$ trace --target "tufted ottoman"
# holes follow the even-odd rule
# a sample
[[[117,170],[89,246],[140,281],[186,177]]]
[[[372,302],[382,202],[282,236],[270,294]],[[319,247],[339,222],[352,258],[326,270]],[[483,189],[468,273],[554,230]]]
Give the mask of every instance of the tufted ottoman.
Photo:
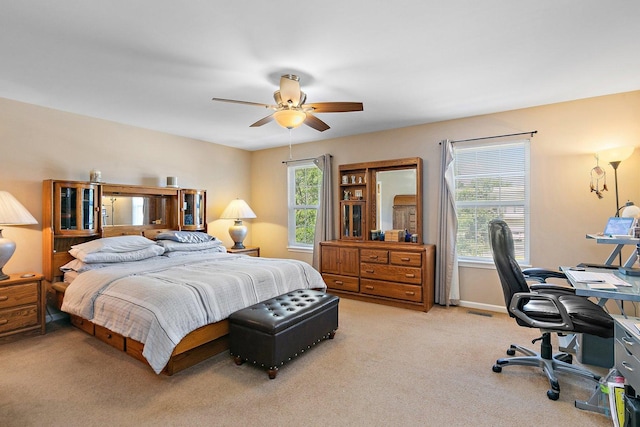
[[[297,290],[253,305],[233,313],[229,317],[230,354],[234,357],[235,363],[239,365],[246,361],[266,368],[270,379],[274,379],[280,366],[311,347],[325,338],[333,338],[338,327],[338,308],[339,298],[321,291],[311,290]]]

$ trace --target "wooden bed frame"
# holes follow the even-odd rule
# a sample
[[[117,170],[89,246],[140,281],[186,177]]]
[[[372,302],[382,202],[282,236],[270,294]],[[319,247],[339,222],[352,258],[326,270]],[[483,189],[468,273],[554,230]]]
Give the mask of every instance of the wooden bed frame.
[[[229,349],[228,336],[229,328],[227,319],[201,327],[187,335],[178,343],[162,373],[167,375],[171,375],[188,368],[208,358]],[[81,317],[69,314],[72,325],[139,360],[148,365],[147,361],[142,354],[144,347],[143,343],[121,335]],[[56,296],[56,305],[61,311],[62,302],[68,283],[60,282],[53,282],[51,287]],[[152,239],[158,234],[167,230],[154,229],[135,232],[122,232],[112,235],[139,234]],[[53,267],[59,272],[59,267],[74,259],[66,252],[64,256],[60,256]]]

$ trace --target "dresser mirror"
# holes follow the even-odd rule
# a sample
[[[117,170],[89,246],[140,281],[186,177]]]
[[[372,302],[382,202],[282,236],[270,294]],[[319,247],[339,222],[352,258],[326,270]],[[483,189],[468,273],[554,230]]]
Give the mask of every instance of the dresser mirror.
[[[410,158],[339,165],[341,205],[340,226],[342,240],[379,240],[379,232],[385,232],[389,230],[402,230],[402,238],[405,230],[411,235],[415,235],[413,243],[423,242],[422,223],[422,158]],[[357,207],[365,214],[362,223],[362,233],[355,233],[353,226],[356,217],[352,214]],[[393,241],[390,236],[385,236],[385,241]]]

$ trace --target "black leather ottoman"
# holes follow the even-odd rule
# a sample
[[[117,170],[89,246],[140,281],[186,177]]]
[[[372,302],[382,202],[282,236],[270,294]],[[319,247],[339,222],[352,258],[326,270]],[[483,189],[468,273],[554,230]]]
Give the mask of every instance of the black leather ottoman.
[[[230,352],[238,366],[245,361],[266,368],[270,379],[274,379],[280,366],[326,338],[333,338],[338,327],[338,297],[321,291],[311,290],[297,290],[259,303],[233,313],[229,317]]]

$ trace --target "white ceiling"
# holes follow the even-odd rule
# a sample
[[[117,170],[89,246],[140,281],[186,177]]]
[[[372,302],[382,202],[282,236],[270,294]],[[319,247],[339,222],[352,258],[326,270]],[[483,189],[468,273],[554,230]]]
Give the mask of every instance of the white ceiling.
[[[640,89],[640,0],[539,0],[526,2],[509,0],[324,0],[320,1],[246,0],[116,0],[102,1],[70,0],[1,0],[0,5],[0,97],[250,150],[351,135]],[[356,101],[365,103],[363,112],[317,114],[332,128],[322,133],[305,126],[289,131],[272,122],[257,129],[248,126],[270,112],[260,107],[211,102],[212,96],[270,104],[281,73],[299,74],[308,102]]]

